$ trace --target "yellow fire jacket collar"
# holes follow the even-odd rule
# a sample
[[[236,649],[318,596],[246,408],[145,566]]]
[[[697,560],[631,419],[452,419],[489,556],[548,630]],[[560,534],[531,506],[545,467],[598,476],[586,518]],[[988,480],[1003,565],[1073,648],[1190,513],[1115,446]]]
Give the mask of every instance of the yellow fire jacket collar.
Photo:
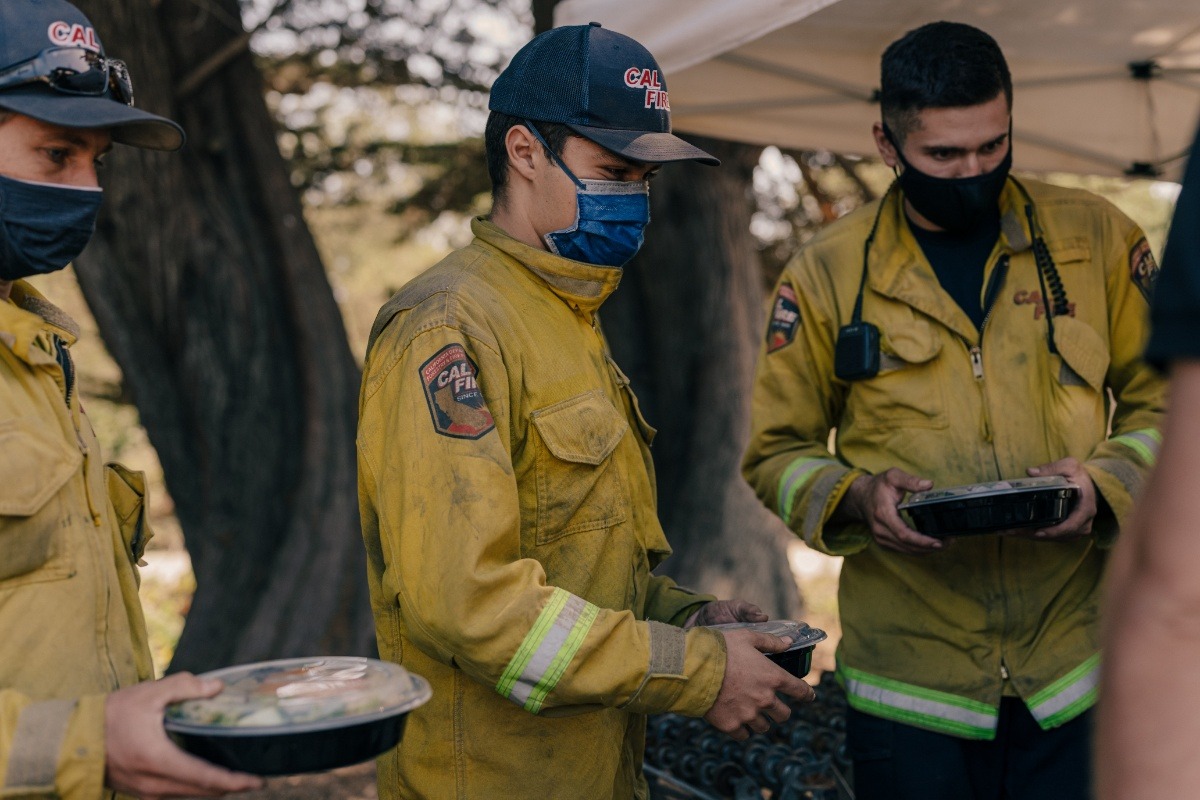
[[[77,323],[64,312],[47,300],[27,282],[18,281],[13,284],[9,301],[0,303],[0,339],[18,358],[32,364],[45,362],[45,355],[40,348],[30,348],[41,334],[48,332],[55,334],[69,346],[77,340],[80,330]]]
[[[550,252],[531,247],[513,238],[498,226],[483,217],[472,219],[471,230],[478,240],[498,250],[543,280],[556,295],[573,307],[587,315],[594,313],[618,286],[624,271],[620,268],[598,266],[564,258]]]

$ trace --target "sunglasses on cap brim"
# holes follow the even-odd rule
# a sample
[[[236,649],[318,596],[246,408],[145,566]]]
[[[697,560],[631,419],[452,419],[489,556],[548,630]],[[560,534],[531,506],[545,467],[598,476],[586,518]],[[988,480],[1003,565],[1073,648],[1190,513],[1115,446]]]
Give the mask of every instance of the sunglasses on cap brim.
[[[58,47],[43,50],[36,56],[0,71],[0,90],[33,83],[46,83],[54,90],[65,94],[85,96],[103,96],[110,88],[115,99],[129,106],[133,106],[133,91],[131,79],[125,61],[106,58],[98,53],[84,48]]]

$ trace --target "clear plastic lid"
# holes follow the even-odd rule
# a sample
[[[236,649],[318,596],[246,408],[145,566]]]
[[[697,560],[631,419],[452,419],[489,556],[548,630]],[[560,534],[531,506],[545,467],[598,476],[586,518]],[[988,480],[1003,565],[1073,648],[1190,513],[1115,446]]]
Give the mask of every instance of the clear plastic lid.
[[[912,494],[897,508],[902,509],[940,502],[962,499],[1013,495],[1040,490],[1069,488],[1078,490],[1077,486],[1061,476],[1025,478],[988,482],[936,489]]]
[[[811,647],[828,637],[825,631],[811,627],[805,623],[788,620],[772,620],[758,623],[730,623],[706,626],[716,630],[750,629],[783,638],[791,642],[787,652],[798,649]]]
[[[323,657],[279,660],[236,666],[206,673],[201,677],[221,679],[226,687],[213,698],[190,700],[168,706],[165,717],[168,729],[277,729],[286,729],[343,726],[404,713],[425,703],[432,693],[426,680],[393,663],[358,657]]]

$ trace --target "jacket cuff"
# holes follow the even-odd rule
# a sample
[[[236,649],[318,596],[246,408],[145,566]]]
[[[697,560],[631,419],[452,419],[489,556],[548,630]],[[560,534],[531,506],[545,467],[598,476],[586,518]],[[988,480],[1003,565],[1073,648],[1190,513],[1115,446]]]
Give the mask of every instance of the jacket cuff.
[[[726,665],[726,650],[724,637],[721,633],[701,627],[696,627],[685,632],[686,642],[686,651],[684,671],[688,678],[669,710],[687,716],[702,717],[715,703],[723,683]]]
[[[105,720],[106,695],[89,695],[79,698],[61,750],[58,771],[59,790],[63,800],[88,799],[103,796],[106,761]]]
[[[830,555],[845,556],[857,553],[865,549],[873,539],[865,523],[857,522],[831,523],[830,521],[852,483],[858,478],[871,474],[859,469],[840,468],[840,471],[828,470],[818,478],[808,502],[804,520],[797,519],[793,529],[814,549]]]
[[[1118,537],[1121,522],[1132,509],[1134,497],[1143,481],[1141,471],[1122,459],[1099,458],[1087,462],[1084,466],[1096,487],[1098,495],[1098,512],[1093,525],[1093,539],[1098,547],[1106,549],[1114,545]]]
[[[102,796],[105,767],[104,736],[104,695],[93,695],[77,699],[55,699],[33,702],[22,708],[18,716],[0,793],[4,797],[55,797],[64,800],[90,800]]]
[[[726,661],[724,638],[719,632],[700,627],[687,630],[658,622],[649,622],[650,640],[650,662],[647,674],[640,687],[624,708],[637,713],[651,713],[672,712],[695,717],[702,716],[715,702],[723,681]]]

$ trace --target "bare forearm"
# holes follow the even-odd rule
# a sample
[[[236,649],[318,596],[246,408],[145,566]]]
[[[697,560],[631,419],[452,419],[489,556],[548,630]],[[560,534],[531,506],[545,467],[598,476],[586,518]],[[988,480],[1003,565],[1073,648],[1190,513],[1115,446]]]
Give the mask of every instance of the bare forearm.
[[[1200,363],[1177,364],[1171,382],[1169,411],[1164,431],[1164,443],[1157,470],[1151,478],[1137,512],[1115,553],[1106,605],[1105,660],[1097,742],[1097,784],[1101,800],[1200,796],[1200,759],[1195,758],[1195,742],[1200,741],[1200,684],[1194,677],[1200,659],[1200,582],[1195,579],[1200,559],[1200,520],[1194,499],[1200,498],[1200,413]]]

